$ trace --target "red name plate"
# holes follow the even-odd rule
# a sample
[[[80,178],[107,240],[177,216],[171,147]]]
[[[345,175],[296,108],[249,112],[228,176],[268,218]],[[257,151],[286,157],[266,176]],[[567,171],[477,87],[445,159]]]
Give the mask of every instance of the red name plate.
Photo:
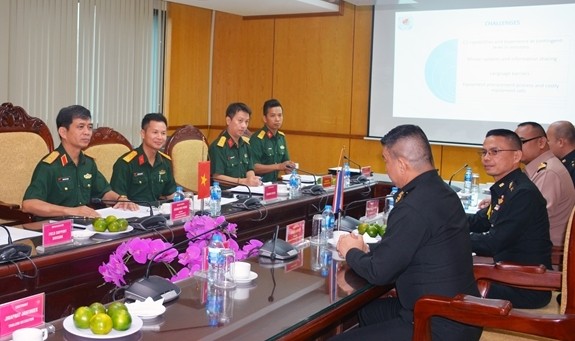
[[[371,200],[366,203],[366,207],[365,216],[368,218],[374,218],[379,212],[379,200]]]
[[[278,188],[277,184],[272,184],[270,185],[264,186],[264,194],[263,198],[265,201],[277,199],[278,195],[278,192],[277,188]]]
[[[303,220],[287,225],[286,230],[286,241],[293,245],[296,245],[301,243],[304,239],[304,232],[305,222],[306,221]]]
[[[46,247],[67,243],[72,241],[71,228],[72,230],[72,220],[65,220],[52,223],[47,223],[42,225],[43,235],[43,246]]]
[[[44,324],[44,293],[40,293],[35,295],[20,299],[0,305],[0,314],[1,318],[0,323],[0,337],[10,336],[15,330],[28,327],[36,327]]]
[[[171,207],[170,220],[173,221],[181,220],[189,217],[190,213],[190,201],[188,200],[181,200],[183,201],[173,202],[171,203]]]
[[[371,177],[371,166],[365,166],[361,168],[361,174],[366,177]]]
[[[326,176],[322,176],[322,187],[331,187],[332,185],[332,176],[330,175],[324,175]]]

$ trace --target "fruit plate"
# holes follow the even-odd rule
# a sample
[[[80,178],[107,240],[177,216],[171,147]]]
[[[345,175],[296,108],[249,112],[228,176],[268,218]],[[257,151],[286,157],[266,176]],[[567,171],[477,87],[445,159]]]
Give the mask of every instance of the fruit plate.
[[[381,238],[379,235],[375,237],[371,237],[366,233],[364,233],[363,236],[364,242],[368,244],[378,243],[377,242],[382,239]],[[356,229],[352,232],[357,235],[359,234],[359,233],[357,229]]]
[[[143,324],[142,319],[137,316],[132,315],[132,322],[131,326],[128,330],[122,331],[118,331],[113,329],[109,334],[103,335],[94,334],[90,329],[80,329],[75,326],[73,319],[73,315],[69,315],[63,322],[64,329],[74,335],[86,338],[97,339],[112,339],[122,337],[133,334],[137,332],[142,328]]]
[[[130,224],[125,231],[111,232],[107,231],[103,232],[94,231],[93,226],[91,224],[87,226],[86,230],[94,232],[101,235],[111,236],[119,234],[128,233],[134,230],[134,229]]]

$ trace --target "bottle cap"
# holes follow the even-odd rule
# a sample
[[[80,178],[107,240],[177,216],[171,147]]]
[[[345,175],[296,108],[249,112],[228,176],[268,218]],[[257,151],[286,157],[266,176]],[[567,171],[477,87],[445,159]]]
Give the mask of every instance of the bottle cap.
[[[215,234],[212,236],[212,240],[217,242],[222,241],[222,239],[220,235],[219,234]]]

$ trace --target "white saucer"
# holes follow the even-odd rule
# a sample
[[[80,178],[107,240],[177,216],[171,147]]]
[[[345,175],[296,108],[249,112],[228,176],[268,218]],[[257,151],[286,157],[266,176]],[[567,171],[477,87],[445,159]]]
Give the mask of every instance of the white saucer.
[[[258,274],[252,271],[250,271],[250,274],[248,278],[244,279],[236,279],[232,278],[229,272],[228,272],[225,274],[226,278],[231,280],[239,284],[249,283],[254,280],[258,277]]]
[[[155,301],[148,297],[145,301],[138,301],[131,303],[126,303],[126,307],[127,307],[130,314],[139,316],[143,320],[153,319],[163,314],[166,310],[166,308],[163,304],[163,299]]]

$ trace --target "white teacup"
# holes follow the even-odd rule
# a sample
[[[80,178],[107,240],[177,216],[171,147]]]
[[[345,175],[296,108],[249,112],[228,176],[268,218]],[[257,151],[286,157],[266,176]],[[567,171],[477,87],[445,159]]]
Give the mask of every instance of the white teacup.
[[[249,278],[251,271],[251,264],[246,262],[235,262],[230,264],[230,273],[233,279],[240,280],[244,280]]]
[[[232,295],[235,300],[244,300],[249,298],[249,288],[244,288],[238,287],[233,291]]]
[[[24,328],[16,330],[12,334],[12,341],[42,341],[47,339],[48,333],[46,329],[30,328]]]

